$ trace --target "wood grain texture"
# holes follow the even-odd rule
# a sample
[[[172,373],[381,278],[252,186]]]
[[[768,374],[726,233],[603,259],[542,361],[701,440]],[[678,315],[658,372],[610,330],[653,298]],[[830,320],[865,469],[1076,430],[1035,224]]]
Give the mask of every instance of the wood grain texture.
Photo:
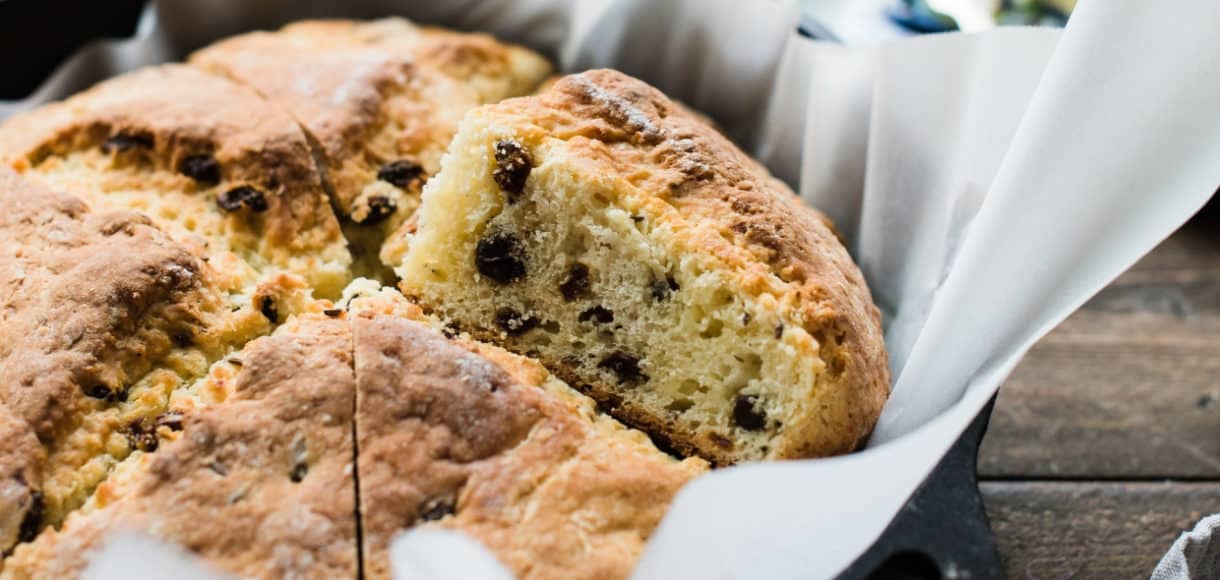
[[[1206,514],[1220,512],[1220,202],[1214,205],[1174,234],[1035,346],[1002,389],[980,454],[979,475],[1004,480],[984,482],[981,486],[1006,572],[1013,579],[1083,579],[1146,578],[1176,537]],[[1159,479],[1196,480],[1191,482],[1153,482]]]
[[[980,474],[985,477],[1020,478],[1119,479],[1179,478],[1220,480],[1220,220],[1210,214],[1192,221],[1094,298],[1034,347],[1002,389],[980,456]]]
[[[1013,580],[1088,580],[1147,579],[1156,564],[1180,533],[1189,529],[1205,514],[1220,511],[1220,482],[1169,483],[1043,482],[986,482],[981,487],[1007,577]]]

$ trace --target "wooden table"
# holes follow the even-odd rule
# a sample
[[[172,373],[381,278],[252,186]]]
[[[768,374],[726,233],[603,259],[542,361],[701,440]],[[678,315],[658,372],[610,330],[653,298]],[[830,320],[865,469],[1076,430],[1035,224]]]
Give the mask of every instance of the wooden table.
[[[1176,537],[1204,515],[1220,511],[1220,203],[1215,202],[1118,279],[1034,347],[1002,389],[980,455],[982,490],[1006,571],[1012,579],[1099,579],[1146,578]]]

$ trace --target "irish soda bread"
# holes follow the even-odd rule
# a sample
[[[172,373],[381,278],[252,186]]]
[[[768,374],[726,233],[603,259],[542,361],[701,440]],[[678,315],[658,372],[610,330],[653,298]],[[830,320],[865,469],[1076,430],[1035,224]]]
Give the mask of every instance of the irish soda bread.
[[[222,572],[256,578],[390,578],[389,543],[398,533],[423,526],[456,529],[480,542],[507,568],[523,578],[625,578],[679,489],[712,465],[849,452],[870,432],[889,386],[877,312],[860,275],[824,219],[698,117],[641,82],[607,70],[548,80],[551,68],[541,55],[482,36],[386,21],[313,21],[226,39],[177,64],[145,68],[107,81],[74,97],[18,115],[0,125],[0,418],[0,578],[76,578],[120,530],[135,530],[181,546]]]
[[[402,288],[432,310],[475,335],[538,358],[623,421],[646,430],[680,453],[696,453],[718,463],[828,455],[850,451],[864,441],[889,392],[888,373],[878,314],[859,271],[825,219],[703,121],[642,82],[613,71],[599,70],[566,77],[538,96],[504,101],[468,114],[437,175],[425,188],[417,229],[398,268]]]

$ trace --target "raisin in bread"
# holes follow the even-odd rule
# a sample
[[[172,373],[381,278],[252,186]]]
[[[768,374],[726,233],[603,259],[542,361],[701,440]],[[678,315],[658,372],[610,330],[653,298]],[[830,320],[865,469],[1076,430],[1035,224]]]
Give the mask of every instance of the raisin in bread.
[[[888,394],[888,369],[878,314],[862,276],[826,220],[702,120],[641,81],[603,69],[566,77],[538,96],[512,99],[468,113],[438,173],[425,188],[416,233],[404,241],[405,253],[395,256],[403,290],[433,311],[479,337],[539,359],[630,425],[644,429],[680,453],[697,453],[717,463],[829,455],[853,450],[867,437]]]
[[[81,196],[94,207],[133,210],[147,216],[181,242],[198,246],[219,273],[228,276],[235,293],[249,295],[258,281],[278,271],[302,276],[321,296],[336,296],[350,280],[350,258],[304,134],[291,117],[250,90],[228,80],[177,64],[144,69],[112,79],[61,103],[52,104],[12,118],[0,128],[0,158],[26,176]]]
[[[293,115],[310,135],[356,259],[356,274],[391,279],[393,274],[381,265],[377,254],[383,239],[413,215],[424,180],[438,169],[440,160],[463,115],[473,107],[529,92],[551,72],[548,62],[529,50],[497,42],[487,35],[458,33],[416,26],[403,19],[392,18],[368,22],[338,21],[310,21],[293,24],[274,32],[254,32],[222,41],[193,54],[189,62],[251,87]]]

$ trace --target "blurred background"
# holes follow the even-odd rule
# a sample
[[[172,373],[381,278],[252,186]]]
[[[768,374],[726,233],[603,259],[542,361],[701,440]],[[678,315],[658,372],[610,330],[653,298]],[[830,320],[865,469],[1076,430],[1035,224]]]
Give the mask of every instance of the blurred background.
[[[855,46],[872,46],[890,39],[918,34],[953,31],[974,32],[1001,25],[1063,26],[1075,4],[1075,0],[776,0],[797,8],[805,15],[803,30],[814,37]],[[97,37],[122,38],[132,35],[145,0],[107,0],[103,2],[74,0],[0,0],[0,53],[22,56],[5,61],[5,72],[0,77],[0,99],[17,100],[29,94],[54,67],[63,60],[84,40]]]
[[[1002,25],[1064,26],[1077,0],[784,0],[788,4],[800,9],[811,21],[810,25],[816,27],[820,37],[831,38],[852,46],[868,46],[893,38],[917,34],[953,31],[975,32]]]

